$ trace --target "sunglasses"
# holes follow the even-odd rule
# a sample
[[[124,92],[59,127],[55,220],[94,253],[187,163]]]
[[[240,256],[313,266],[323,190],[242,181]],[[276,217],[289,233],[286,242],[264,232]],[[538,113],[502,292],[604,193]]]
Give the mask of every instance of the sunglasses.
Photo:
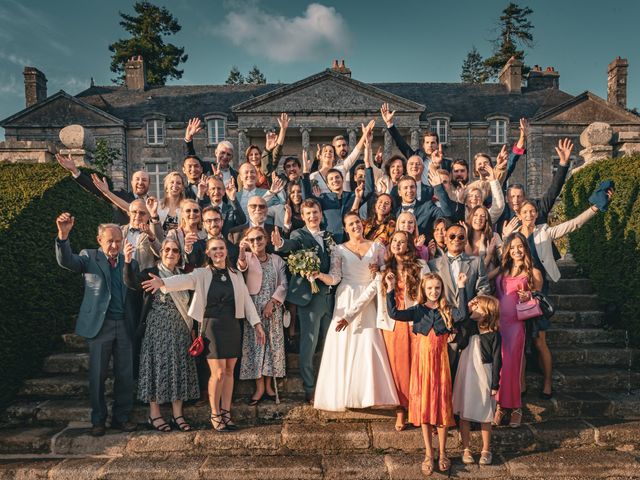
[[[199,213],[200,211],[200,209],[184,209],[185,213]]]
[[[164,254],[165,253],[174,253],[179,254],[180,252],[181,251],[177,248],[175,248],[167,247],[163,249]]]
[[[451,234],[448,236],[449,240],[455,240],[456,238],[461,241],[464,241],[466,237],[465,236],[464,234]]]
[[[262,210],[267,208],[267,206],[265,205],[248,205],[248,208],[253,209],[257,209]]]
[[[250,243],[254,243],[261,242],[263,241],[265,237],[262,235],[252,238],[247,238],[247,241]]]

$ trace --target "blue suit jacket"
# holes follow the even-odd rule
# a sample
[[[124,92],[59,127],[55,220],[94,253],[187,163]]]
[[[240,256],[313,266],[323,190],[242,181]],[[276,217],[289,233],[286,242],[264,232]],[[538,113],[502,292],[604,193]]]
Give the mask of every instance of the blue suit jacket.
[[[56,239],[55,244],[57,261],[60,266],[74,272],[83,274],[84,280],[84,295],[76,323],[76,333],[86,338],[92,338],[96,336],[102,327],[112,294],[122,295],[123,303],[126,304],[127,290],[123,280],[121,292],[111,292],[111,275],[109,262],[102,251],[95,249],[86,249],[77,254],[73,253],[68,239],[63,241]],[[135,331],[134,320],[130,315],[130,311],[125,305],[125,320],[130,336]],[[124,263],[124,256],[120,253],[118,261]]]

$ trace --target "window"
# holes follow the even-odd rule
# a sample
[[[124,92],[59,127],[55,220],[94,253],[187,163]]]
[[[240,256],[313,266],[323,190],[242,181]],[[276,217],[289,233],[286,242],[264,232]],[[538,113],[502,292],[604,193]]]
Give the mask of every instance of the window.
[[[146,171],[149,173],[150,181],[149,193],[154,196],[159,200],[164,197],[164,184],[163,186],[164,179],[168,172],[168,162],[159,162],[157,163],[147,163],[145,166]]]
[[[448,144],[448,120],[444,118],[435,118],[430,121],[430,130],[438,135],[440,144]]]
[[[551,158],[552,162],[551,167],[551,171],[552,175],[555,174],[559,166],[559,162],[560,160],[558,156],[552,156]],[[569,166],[575,166],[575,156],[571,156],[569,157],[570,161]]]
[[[489,136],[489,143],[498,144],[505,144],[507,141],[507,121],[503,119],[494,119],[490,121]]]
[[[146,122],[147,128],[147,143],[150,145],[164,145],[164,124],[163,120],[157,119],[153,120],[149,120]]]
[[[208,142],[212,145],[216,145],[225,139],[225,120],[221,118],[214,119],[207,120],[208,136]]]

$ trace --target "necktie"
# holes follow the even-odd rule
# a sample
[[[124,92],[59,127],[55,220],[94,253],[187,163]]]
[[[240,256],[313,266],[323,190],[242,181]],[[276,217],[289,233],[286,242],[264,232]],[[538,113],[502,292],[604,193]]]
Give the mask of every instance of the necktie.
[[[111,266],[111,268],[116,268],[117,260],[117,258],[112,257],[108,257],[108,261]]]

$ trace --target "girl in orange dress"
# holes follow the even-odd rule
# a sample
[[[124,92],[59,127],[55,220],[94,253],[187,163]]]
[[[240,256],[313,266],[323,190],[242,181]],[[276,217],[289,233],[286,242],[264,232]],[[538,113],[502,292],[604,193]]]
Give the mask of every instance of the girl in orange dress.
[[[417,337],[412,331],[412,326],[406,322],[396,322],[386,314],[386,302],[379,302],[382,312],[382,320],[377,323],[382,332],[400,404],[396,411],[396,431],[403,431],[406,427],[406,415],[409,404],[411,359]],[[389,245],[385,258],[385,264],[382,278],[390,273],[394,273],[397,280],[395,291],[394,290],[397,309],[404,309],[416,304],[418,295],[421,275],[429,272],[427,263],[417,258],[415,248],[410,236],[407,232],[397,231],[390,238]],[[379,294],[384,301],[384,291],[381,283]]]
[[[390,272],[385,279],[387,294],[387,309],[390,317],[398,321],[413,322],[413,333],[417,334],[417,348],[414,349],[411,368],[409,407],[409,422],[421,427],[425,446],[425,459],[420,467],[425,475],[430,475],[434,469],[432,440],[433,426],[437,427],[439,448],[439,467],[442,472],[450,468],[451,463],[446,454],[447,428],[455,425],[452,409],[452,385],[448,354],[448,338],[454,330],[454,324],[464,321],[467,315],[466,297],[464,288],[467,278],[464,273],[460,273],[456,282],[458,288],[459,302],[458,309],[452,308],[445,299],[443,293],[443,282],[439,275],[432,273],[423,276],[421,280],[417,305],[404,310],[398,310],[395,298],[396,276]]]

